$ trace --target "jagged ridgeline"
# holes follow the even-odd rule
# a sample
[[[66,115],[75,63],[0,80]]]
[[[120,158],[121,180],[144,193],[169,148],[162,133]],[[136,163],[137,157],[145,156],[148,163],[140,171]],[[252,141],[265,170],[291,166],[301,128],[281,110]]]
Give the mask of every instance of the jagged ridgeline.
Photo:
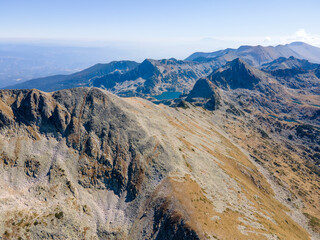
[[[219,239],[318,239],[320,230],[320,70],[318,49],[300,42],[275,47],[247,46],[210,53],[195,53],[184,61],[173,59],[155,60],[147,59],[141,63],[122,61],[96,65],[88,69],[71,75],[55,76],[28,81],[0,91],[0,222],[0,236],[4,239]],[[22,88],[39,88],[30,90]]]

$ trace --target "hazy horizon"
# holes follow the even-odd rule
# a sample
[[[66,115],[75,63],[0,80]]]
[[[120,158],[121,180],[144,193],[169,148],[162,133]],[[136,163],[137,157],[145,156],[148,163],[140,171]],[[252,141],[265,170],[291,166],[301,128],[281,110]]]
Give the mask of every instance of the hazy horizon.
[[[10,46],[33,47],[41,49],[49,48],[72,49],[101,50],[97,56],[101,56],[105,51],[105,61],[99,61],[100,57],[97,58],[97,63],[105,63],[113,61],[126,60],[131,60],[139,62],[143,61],[145,59],[164,59],[175,58],[179,60],[183,60],[195,52],[212,52],[229,48],[236,49],[242,46],[256,46],[260,45],[264,47],[290,44],[294,42],[303,42],[320,48],[320,46],[309,42],[297,39],[291,41],[274,43],[275,44],[268,44],[256,42],[248,43],[246,42],[242,43],[229,40],[229,45],[224,46],[217,44],[221,42],[225,43],[225,41],[214,39],[207,39],[176,45],[172,44],[166,46],[154,44],[146,44],[131,42],[113,42],[91,41],[76,40],[72,41],[67,41],[59,39],[4,39],[0,39],[0,46]],[[112,50],[112,54],[108,54],[110,50]],[[185,50],[187,46],[189,50]],[[173,47],[176,50],[172,50]],[[207,43],[202,43],[202,41]]]
[[[190,1],[177,1],[159,0],[149,1],[144,0],[134,1],[110,1],[94,0],[89,2],[84,0],[74,1],[66,1],[58,0],[53,2],[12,0],[0,3],[0,21],[2,25],[0,29],[0,42],[32,44],[48,44],[65,46],[88,47],[105,47],[117,49],[128,53],[120,56],[129,59],[139,61],[145,58],[167,58],[174,57],[178,59],[183,59],[194,52],[199,51],[208,52],[226,48],[236,48],[242,45],[272,45],[285,44],[297,41],[302,41],[312,45],[320,47],[320,31],[316,23],[320,22],[320,17],[317,12],[320,7],[320,2],[315,0],[297,1],[270,1],[266,2],[258,1],[212,1],[206,0],[198,2]],[[115,60],[120,60],[114,56]]]
[[[286,0],[278,1],[273,0],[266,2],[249,0],[243,1],[229,0],[225,1],[207,0],[196,2],[189,0],[181,1],[157,0],[117,1],[95,0],[90,1],[82,0],[62,0],[48,1],[32,0],[28,1],[18,0],[0,1],[0,87],[35,78],[58,74],[67,74],[81,70],[98,63],[107,63],[112,61],[129,60],[140,62],[147,58],[156,59],[163,59],[174,58],[183,60],[195,52],[211,52],[227,48],[237,48],[243,45],[252,45],[273,46],[299,41],[320,47],[320,30],[317,24],[320,20],[318,12],[320,8],[320,2],[315,0],[297,1],[290,1]]]

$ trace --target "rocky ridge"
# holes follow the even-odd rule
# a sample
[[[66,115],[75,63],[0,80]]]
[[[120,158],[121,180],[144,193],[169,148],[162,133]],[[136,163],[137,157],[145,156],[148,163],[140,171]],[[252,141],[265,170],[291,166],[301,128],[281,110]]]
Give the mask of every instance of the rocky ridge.
[[[248,151],[255,161],[268,170],[279,185],[284,186],[294,195],[286,200],[290,203],[293,198],[302,200],[300,208],[313,222],[318,221],[320,196],[319,191],[320,171],[319,158],[319,135],[320,123],[319,115],[320,111],[319,107],[320,99],[318,92],[320,80],[314,74],[314,66],[303,74],[297,74],[293,77],[289,75],[284,77],[276,75],[271,72],[264,72],[249,66],[236,59],[209,75],[207,79],[200,79],[199,83],[207,82],[213,90],[211,95],[205,96],[196,101],[190,101],[191,97],[202,92],[195,86],[189,95],[184,99],[192,104],[207,108],[206,102],[219,100],[213,113],[215,122],[222,128],[239,144]],[[295,66],[286,66],[288,70],[294,71]],[[284,61],[296,61],[292,58]],[[284,62],[282,58],[278,62]],[[189,106],[185,101],[185,107]]]
[[[171,59],[155,60],[147,59],[143,62],[135,69],[123,74],[111,74],[103,76],[94,80],[92,85],[96,87],[102,87],[120,96],[137,96],[158,95],[164,92],[186,92],[190,91],[196,80],[209,74],[215,69],[221,66],[220,63],[210,62],[203,64],[180,61],[175,59]]]
[[[6,87],[6,89],[30,89],[35,88],[44,91],[49,92],[64,89],[71,88],[88,86],[89,82],[94,78],[117,72],[118,73],[122,73],[133,69],[139,65],[139,63],[132,61],[115,61],[105,64],[97,64],[93,66],[78,72],[68,75],[57,75],[40,78],[34,79]]]
[[[75,87],[100,87],[120,96],[130,97],[131,96],[138,96],[147,97],[151,95],[158,95],[164,92],[170,91],[183,92],[189,92],[198,78],[205,77],[224,63],[216,62],[196,63],[172,59],[157,60],[147,59],[140,64],[128,61],[112,62],[108,64],[100,64],[71,75],[61,76],[55,76],[27,81],[7,88],[12,89],[17,89],[34,88],[48,92],[63,89]]]
[[[297,211],[295,206],[299,206],[299,198],[295,199],[290,192],[275,188],[272,180],[246,152],[226,134],[217,117],[213,116],[211,111],[193,107],[176,109],[161,105],[157,105],[139,98],[131,98],[121,99],[103,90],[95,88],[77,88],[50,93],[46,93],[35,90],[1,90],[0,95],[0,147],[1,159],[0,218],[5,223],[0,226],[0,233],[4,239],[152,239],[274,239],[278,238],[291,239],[308,239],[313,232],[307,226],[307,219]],[[292,202],[285,201],[290,197]]]

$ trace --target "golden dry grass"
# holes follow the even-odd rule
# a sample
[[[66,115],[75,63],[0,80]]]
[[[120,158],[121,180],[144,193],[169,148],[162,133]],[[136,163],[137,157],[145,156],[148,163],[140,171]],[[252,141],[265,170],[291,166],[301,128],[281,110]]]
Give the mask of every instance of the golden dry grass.
[[[255,207],[261,211],[272,214],[272,218],[275,219],[275,223],[265,218],[258,214],[255,216],[258,221],[263,227],[263,229],[257,229],[243,223],[239,220],[242,216],[241,213],[233,211],[228,208],[222,213],[219,213],[215,211],[211,202],[205,197],[205,192],[196,181],[192,180],[189,175],[186,175],[183,182],[179,179],[169,178],[171,193],[175,198],[177,198],[189,215],[188,225],[192,228],[204,233],[204,237],[209,236],[215,237],[219,239],[266,239],[265,234],[273,234],[277,235],[279,239],[309,239],[308,233],[302,228],[288,217],[284,211],[285,209],[283,206],[269,195],[261,193],[260,190],[248,189],[247,196],[251,198],[250,200],[254,202],[255,200]],[[244,226],[246,230],[246,234],[241,233],[238,227],[240,225]],[[252,196],[256,194],[260,194],[259,201],[259,205]]]

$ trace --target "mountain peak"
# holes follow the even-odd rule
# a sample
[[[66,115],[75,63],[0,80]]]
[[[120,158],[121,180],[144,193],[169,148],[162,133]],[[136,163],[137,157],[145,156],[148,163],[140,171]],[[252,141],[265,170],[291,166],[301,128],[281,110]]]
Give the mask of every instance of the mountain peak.
[[[237,58],[227,63],[224,67],[219,69],[209,76],[209,80],[218,86],[225,90],[232,89],[240,88],[253,89],[256,84],[260,81],[260,75],[261,75],[260,71],[250,66],[240,58]]]
[[[199,79],[195,84],[193,88],[189,94],[186,99],[186,101],[191,102],[192,102],[197,105],[203,106],[205,108],[209,110],[214,110],[218,108],[220,99],[220,96],[217,90],[216,91],[216,86],[210,81],[206,78],[202,78],[204,79]]]
[[[143,65],[153,65],[154,61],[153,59],[146,59],[140,64]]]
[[[230,70],[238,72],[241,71],[247,72],[251,72],[251,68],[252,69],[254,68],[250,66],[250,65],[240,58],[237,58],[231,61],[227,62],[227,64],[218,71],[221,71]]]
[[[245,61],[240,58],[237,58],[227,63],[226,66],[235,67],[244,67],[246,68],[250,66],[245,62]]]
[[[207,79],[205,78],[201,79],[199,79],[195,84],[188,96],[188,100],[195,98],[211,98],[214,93],[214,91],[215,85]]]

